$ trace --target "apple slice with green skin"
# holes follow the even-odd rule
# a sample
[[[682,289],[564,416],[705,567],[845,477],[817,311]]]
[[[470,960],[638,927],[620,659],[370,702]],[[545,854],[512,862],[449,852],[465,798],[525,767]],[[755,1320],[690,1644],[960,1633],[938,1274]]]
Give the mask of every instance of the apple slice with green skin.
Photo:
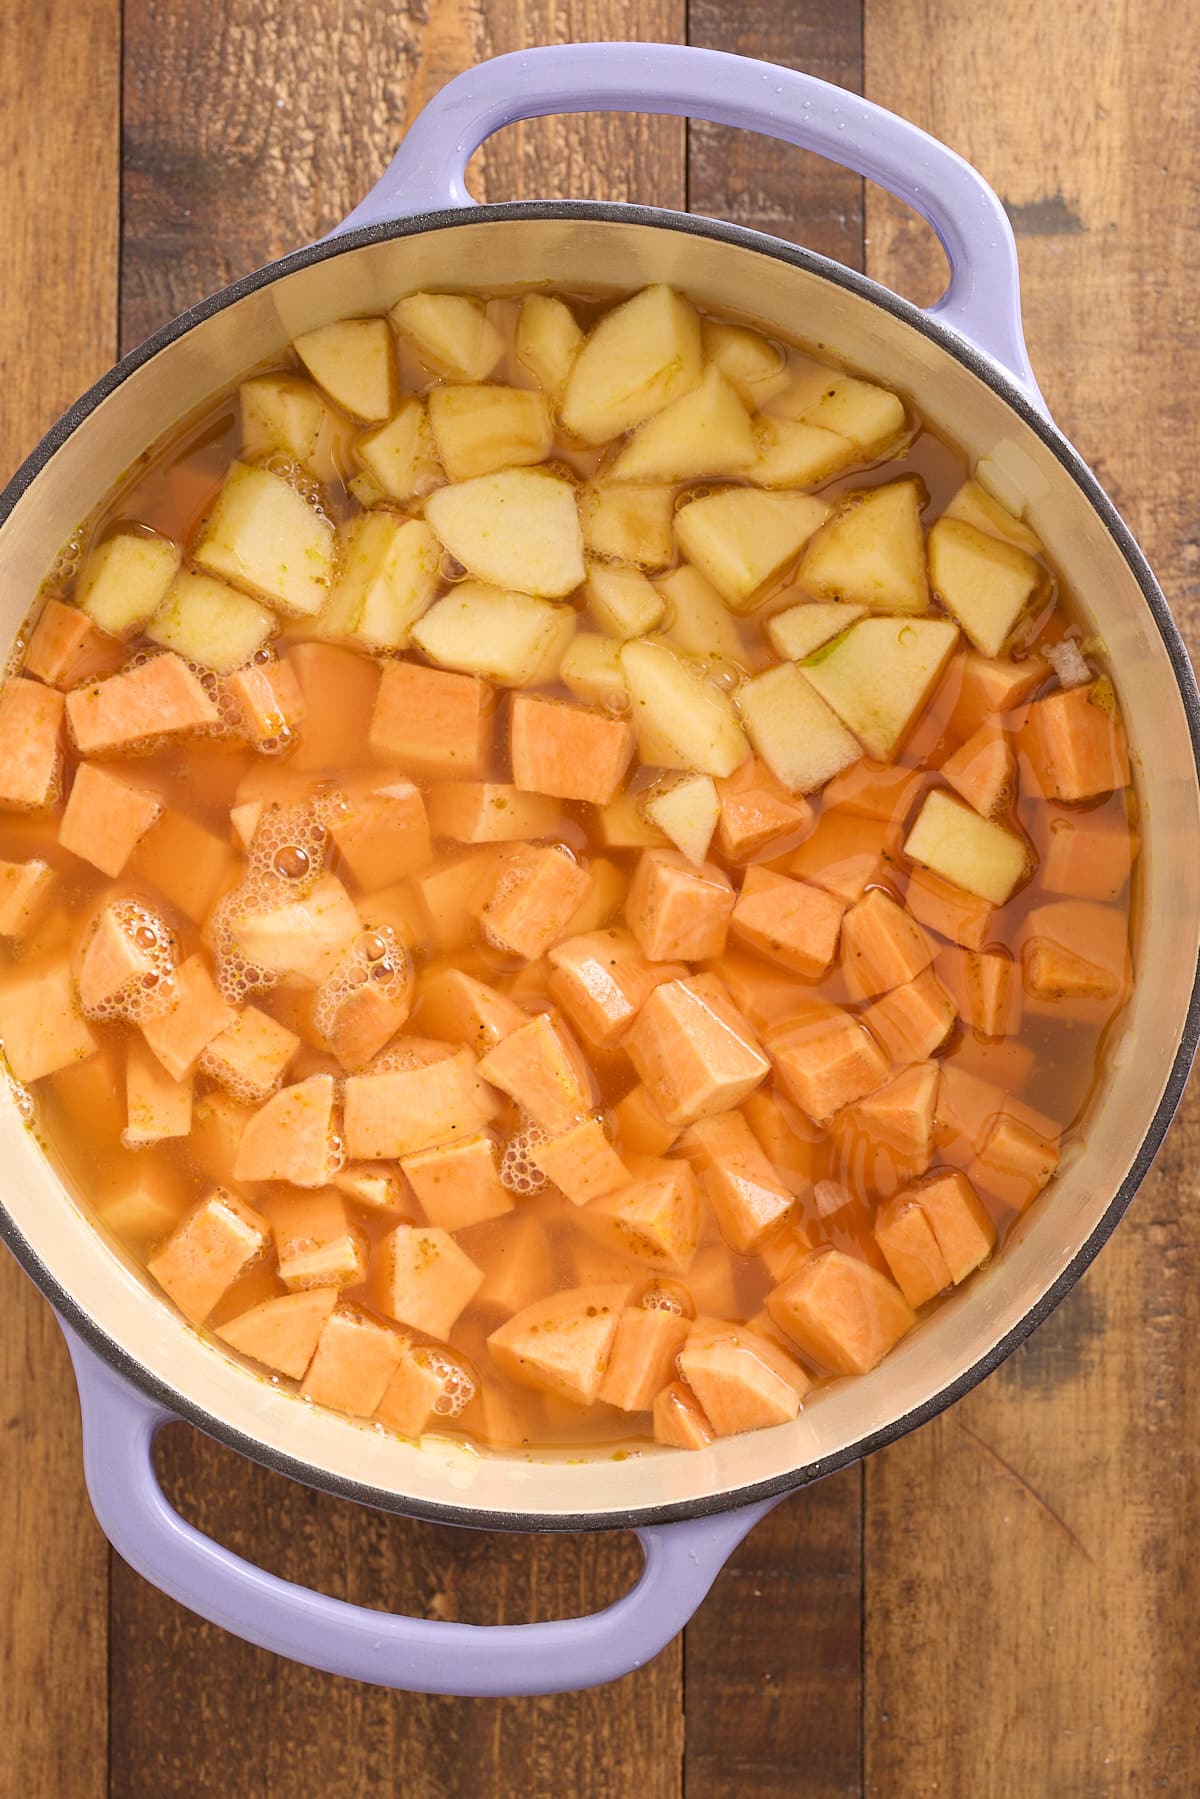
[[[790,568],[811,536],[825,520],[829,509],[824,501],[809,495],[761,492],[749,487],[729,487],[693,500],[680,508],[675,517],[676,535],[685,557],[703,574],[735,613],[752,611],[767,588]]]
[[[395,393],[394,344],[387,320],[377,317],[342,319],[296,337],[292,346],[313,378],[335,404],[354,417],[371,423],[386,420],[390,415]]]
[[[891,761],[931,695],[959,639],[958,627],[950,621],[936,618],[878,617],[863,619],[802,664],[805,676],[876,761]]]
[[[998,906],[1003,905],[1031,870],[1034,855],[1026,841],[1001,825],[978,815],[973,809],[941,788],[929,792],[904,843],[904,855],[959,887]]]
[[[573,362],[563,394],[561,417],[568,433],[586,443],[600,444],[631,429],[698,385],[703,373],[699,316],[689,301],[666,285],[658,284],[644,289],[599,319]]]
[[[714,367],[709,367],[698,386],[666,407],[639,427],[608,471],[612,481],[639,483],[675,482],[738,472],[754,462],[756,451],[750,416],[731,383]]]
[[[809,793],[861,758],[861,747],[795,664],[787,663],[771,669],[743,684],[736,696],[737,707],[756,750],[778,780],[793,793]]]
[[[834,601],[810,601],[790,608],[771,617],[765,624],[767,637],[778,655],[786,660],[802,661],[864,617],[867,607]]]
[[[928,610],[929,595],[920,511],[925,497],[923,485],[912,477],[846,495],[837,512],[809,542],[798,572],[806,587],[819,597],[860,603],[875,610],[922,613]]]
[[[585,578],[581,533],[575,490],[568,482],[542,468],[510,469],[442,487],[429,495],[425,505],[426,519],[444,546],[480,581],[543,598],[559,598],[573,591]]]
[[[667,645],[639,638],[623,645],[619,659],[632,699],[632,719],[637,731],[640,760],[655,766],[725,777],[742,764],[750,750],[731,701],[706,681],[700,669],[687,663]]]
[[[698,866],[706,861],[709,847],[720,816],[720,802],[714,782],[709,775],[685,775],[681,779],[653,791],[643,804],[645,817],[666,835],[689,861]]]
[[[468,581],[455,585],[429,608],[412,628],[412,641],[436,665],[462,673],[479,675],[506,686],[536,685],[554,679],[577,627],[574,609],[480,582]]]
[[[389,316],[398,334],[410,344],[423,365],[450,381],[479,382],[487,379],[504,353],[504,342],[495,325],[488,318],[484,302],[471,295],[418,292],[402,298],[392,308]]]
[[[976,649],[985,657],[997,658],[1019,620],[1046,587],[1046,571],[1024,549],[988,534],[962,519],[943,516],[931,528],[928,541],[929,569],[933,589],[948,611],[956,618]]]

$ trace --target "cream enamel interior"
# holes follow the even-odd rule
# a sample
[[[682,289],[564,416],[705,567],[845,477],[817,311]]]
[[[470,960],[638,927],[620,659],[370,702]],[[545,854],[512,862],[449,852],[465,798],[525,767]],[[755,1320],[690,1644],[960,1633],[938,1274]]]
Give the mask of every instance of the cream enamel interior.
[[[0,587],[8,642],[61,544],[124,468],[185,414],[299,333],[350,312],[376,310],[417,288],[611,285],[622,290],[665,279],[704,302],[758,318],[768,327],[825,345],[857,367],[911,395],[921,412],[976,458],[987,458],[1039,531],[1105,638],[1139,765],[1144,853],[1138,978],[1128,1024],[1080,1152],[992,1264],[920,1326],[874,1374],[824,1389],[791,1425],[728,1440],[698,1454],[652,1452],[619,1462],[476,1455],[443,1440],[413,1447],[305,1404],[237,1363],[185,1325],[98,1231],[63,1188],[11,1102],[0,1103],[0,1199],[39,1260],[103,1333],[170,1390],[267,1452],[309,1465],[315,1479],[362,1483],[404,1504],[554,1519],[684,1507],[823,1463],[929,1402],[1019,1325],[1089,1238],[1132,1165],[1164,1091],[1182,1033],[1200,944],[1200,797],[1183,701],[1156,625],[1130,569],[1085,495],[1036,433],[979,378],[939,346],[870,300],[767,254],[702,235],[629,220],[493,217],[352,249],[297,270],[215,314],[137,369],[83,421],[33,482],[0,530]]]

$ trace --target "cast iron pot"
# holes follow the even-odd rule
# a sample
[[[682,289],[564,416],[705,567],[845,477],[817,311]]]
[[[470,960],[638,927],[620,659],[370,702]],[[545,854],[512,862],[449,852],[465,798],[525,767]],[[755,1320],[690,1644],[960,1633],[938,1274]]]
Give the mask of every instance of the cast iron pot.
[[[625,1460],[475,1454],[444,1441],[409,1445],[274,1388],[182,1323],[62,1186],[11,1102],[0,1105],[3,1237],[63,1319],[79,1382],[87,1482],[100,1525],[129,1564],[188,1607],[258,1645],[337,1674],[408,1689],[481,1696],[565,1690],[612,1679],[654,1657],[693,1613],[729,1552],[774,1502],[929,1420],[995,1368],[1061,1300],[1116,1225],[1164,1138],[1196,1047],[1200,888],[1197,690],[1182,644],[1150,570],[1104,492],[1046,414],[1021,338],[1015,246],[1004,211],[983,178],[945,147],[881,108],[801,73],[699,49],[634,43],[545,48],[503,57],[451,82],[418,119],[379,185],[333,235],[249,276],[179,317],[125,359],[59,420],[0,498],[0,589],[12,634],[61,545],[121,471],[174,423],[297,335],[347,313],[376,311],[413,289],[676,284],[698,300],[823,344],[914,400],[921,413],[971,454],[1042,535],[1104,638],[1135,753],[1143,851],[1135,988],[1126,1026],[1081,1145],[990,1266],[938,1309],[873,1374],[821,1390],[793,1424],[719,1442],[701,1453],[653,1452]],[[150,1451],[158,1428],[180,1417],[262,1463],[362,1504],[445,1523],[517,1531],[635,1529],[646,1563],[636,1588],[609,1609],[584,1618],[495,1628],[396,1617],[357,1607],[272,1577],[219,1546],[176,1515],[157,1485]],[[463,184],[467,159],[490,133],[518,118],[604,109],[688,115],[755,130],[817,151],[883,184],[931,222],[952,271],[943,300],[924,312],[854,272],[782,241],[710,219],[626,205],[567,203],[474,205]]]

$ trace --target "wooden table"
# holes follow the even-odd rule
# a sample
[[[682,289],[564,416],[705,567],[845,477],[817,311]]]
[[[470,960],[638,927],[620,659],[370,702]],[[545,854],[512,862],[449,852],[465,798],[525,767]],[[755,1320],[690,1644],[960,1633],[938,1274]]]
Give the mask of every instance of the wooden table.
[[[240,1645],[172,1605],[109,1554],[82,1494],[76,1402],[62,1342],[44,1304],[7,1258],[0,1266],[0,1568],[0,1789],[38,1799],[212,1794],[613,1796],[1030,1795],[1186,1794],[1200,1788],[1195,1619],[1200,1600],[1195,1246],[1200,1103],[1192,1096],[1129,1219],[1071,1299],[998,1374],[930,1427],[777,1510],[735,1555],[694,1624],[654,1665],[601,1692],[515,1702],[459,1702],[378,1691],[312,1673]],[[477,58],[537,42],[610,37],[687,40],[803,66],[908,114],[976,161],[1007,200],[1021,244],[1031,354],[1051,407],[1138,533],[1185,625],[1200,632],[1198,236],[1200,9],[1165,0],[1120,9],[1077,0],[802,0],[424,0],[8,0],[0,68],[0,190],[7,248],[0,302],[0,456],[9,468],[72,397],[149,330],[204,293],[331,226],[368,187],[424,97]],[[274,1569],[343,1596],[442,1618],[525,1620],[589,1609],[630,1584],[638,1559],[628,1540],[493,1538],[377,1517],[270,1476],[179,1426],[162,1451],[168,1487],[201,1526]],[[597,118],[514,129],[487,147],[477,187],[490,198],[563,194],[684,205],[794,238],[926,301],[937,293],[939,258],[927,228],[859,179],[777,146],[702,126]]]

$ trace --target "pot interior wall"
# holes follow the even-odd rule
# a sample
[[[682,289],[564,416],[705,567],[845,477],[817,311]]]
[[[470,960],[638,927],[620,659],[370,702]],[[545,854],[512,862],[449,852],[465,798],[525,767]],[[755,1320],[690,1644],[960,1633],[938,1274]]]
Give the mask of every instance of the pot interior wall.
[[[1105,639],[1135,751],[1142,810],[1144,891],[1136,987],[1129,1019],[1086,1138],[1049,1194],[1014,1231],[1002,1255],[925,1323],[872,1375],[823,1390],[794,1425],[728,1441],[698,1455],[657,1454],[571,1465],[519,1456],[480,1457],[444,1441],[413,1447],[304,1404],[233,1362],[181,1323],[63,1190],[12,1103],[0,1104],[3,1205],[44,1271],[44,1284],[73,1295],[96,1328],[185,1402],[259,1445],[258,1453],[308,1464],[315,1480],[363,1482],[385,1503],[559,1519],[683,1506],[824,1464],[925,1405],[991,1352],[1036,1307],[1097,1228],[1135,1161],[1164,1093],[1185,1021],[1199,949],[1200,875],[1197,781],[1186,712],[1158,630],[1124,556],[1076,480],[1029,425],[969,368],[876,302],[769,254],[693,231],[597,216],[531,218],[501,208],[498,215],[342,252],[298,270],[219,311],[138,368],[78,426],[0,526],[0,633],[8,643],[61,544],[123,469],[178,419],[297,334],[350,311],[372,311],[417,288],[547,285],[632,288],[653,280],[679,284],[698,300],[758,318],[769,328],[822,345],[913,398],[920,412],[976,458],[987,458],[1042,535]]]

